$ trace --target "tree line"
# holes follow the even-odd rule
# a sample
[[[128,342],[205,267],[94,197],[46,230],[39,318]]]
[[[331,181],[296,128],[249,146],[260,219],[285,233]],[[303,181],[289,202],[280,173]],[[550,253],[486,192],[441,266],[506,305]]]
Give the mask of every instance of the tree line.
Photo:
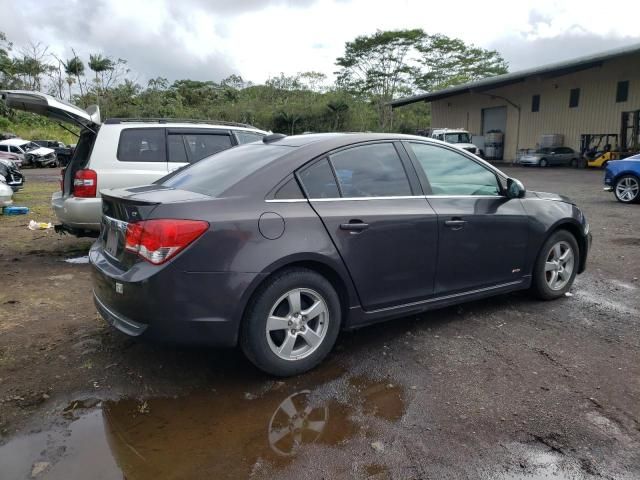
[[[395,131],[411,133],[429,126],[430,116],[428,105],[420,103],[392,111],[388,104],[392,99],[426,91],[431,91],[507,72],[508,65],[497,51],[484,49],[441,34],[429,34],[420,29],[378,31],[346,42],[343,55],[336,59],[335,80],[330,81],[324,73],[312,71],[271,77],[262,84],[254,84],[235,74],[218,81],[177,80],[172,82],[161,76],[151,79],[144,85],[140,84],[126,60],[94,52],[84,59],[72,49],[70,58],[60,58],[41,42],[17,47],[0,31],[0,88],[38,90],[83,107],[93,104],[100,106],[103,117],[182,118],[235,121],[254,125],[267,130],[289,134],[330,131]],[[14,123],[33,121],[28,115],[0,110],[0,130]]]

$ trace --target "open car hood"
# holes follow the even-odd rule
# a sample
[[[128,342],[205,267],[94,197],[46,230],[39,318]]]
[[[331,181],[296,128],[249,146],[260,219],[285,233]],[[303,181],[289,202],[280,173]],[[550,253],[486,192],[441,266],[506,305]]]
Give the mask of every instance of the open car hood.
[[[0,97],[8,107],[42,115],[58,122],[62,122],[73,123],[80,126],[92,129],[101,124],[99,107],[95,105],[88,107],[86,111],[78,107],[57,99],[49,95],[38,92],[22,90],[0,90]]]

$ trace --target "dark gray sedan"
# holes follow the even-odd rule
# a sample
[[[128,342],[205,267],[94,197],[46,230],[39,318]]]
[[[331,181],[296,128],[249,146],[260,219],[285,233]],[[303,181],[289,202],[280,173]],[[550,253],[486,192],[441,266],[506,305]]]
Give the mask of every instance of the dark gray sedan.
[[[276,135],[214,155],[149,186],[102,192],[104,213],[101,236],[91,249],[95,302],[101,315],[113,326],[130,335],[170,341],[225,346],[239,345],[257,367],[271,374],[286,376],[303,372],[317,365],[332,349],[339,331],[515,290],[529,289],[542,300],[562,297],[585,266],[590,243],[589,226],[581,210],[568,199],[555,194],[527,192],[521,184],[475,156],[447,144],[426,138],[391,134],[318,134],[287,137]]]

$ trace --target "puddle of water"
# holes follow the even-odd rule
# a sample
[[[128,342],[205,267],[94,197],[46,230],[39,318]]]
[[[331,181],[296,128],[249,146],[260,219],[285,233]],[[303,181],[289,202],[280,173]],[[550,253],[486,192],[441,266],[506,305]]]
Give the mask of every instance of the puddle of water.
[[[186,397],[107,401],[96,409],[93,402],[76,401],[62,412],[64,418],[77,418],[66,428],[16,438],[0,448],[0,472],[3,480],[30,478],[35,462],[48,462],[48,467],[36,478],[57,479],[86,478],[89,471],[91,478],[105,479],[208,478],[243,478],[283,468],[295,460],[296,455],[315,445],[336,446],[342,445],[358,434],[360,427],[351,417],[358,410],[391,421],[399,419],[405,410],[401,387],[360,377],[351,382],[341,382],[343,390],[340,403],[331,395],[320,394],[328,384],[315,387],[306,380],[274,383],[261,393],[247,392],[247,384],[228,385],[219,391],[197,392]]]
[[[89,257],[86,255],[81,257],[71,258],[65,259],[65,262],[72,264],[88,264],[89,262]]]
[[[405,407],[402,388],[397,385],[390,383],[375,383],[364,377],[351,378],[351,383],[356,389],[363,403],[363,412],[368,415],[373,415],[391,421],[396,421],[400,419],[404,413]]]

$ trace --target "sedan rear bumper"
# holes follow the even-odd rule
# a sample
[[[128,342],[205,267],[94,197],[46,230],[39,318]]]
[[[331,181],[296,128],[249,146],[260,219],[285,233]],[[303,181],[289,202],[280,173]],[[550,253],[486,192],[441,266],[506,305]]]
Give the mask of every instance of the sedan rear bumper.
[[[243,308],[246,301],[244,295],[261,274],[225,272],[188,272],[181,269],[179,257],[163,265],[157,266],[142,261],[125,271],[119,269],[105,256],[99,241],[94,244],[89,253],[89,259],[92,266],[94,301],[101,316],[113,327],[128,335],[168,343],[215,346],[236,346]]]

